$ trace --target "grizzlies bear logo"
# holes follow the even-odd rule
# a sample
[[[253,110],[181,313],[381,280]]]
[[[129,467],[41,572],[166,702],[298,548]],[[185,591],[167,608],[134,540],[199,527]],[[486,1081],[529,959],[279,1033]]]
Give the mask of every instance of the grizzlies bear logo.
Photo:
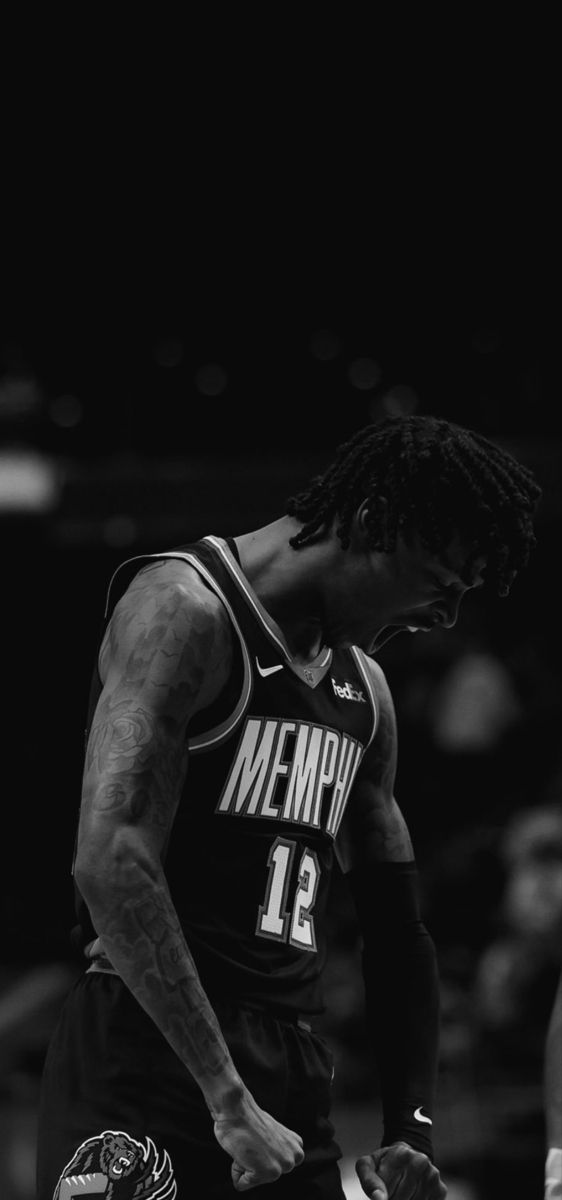
[[[53,1196],[53,1200],[75,1200],[79,1197],[104,1196],[106,1200],[174,1200],[177,1194],[177,1187],[171,1162],[167,1150],[159,1155],[151,1138],[147,1137],[144,1142],[138,1141],[123,1131],[106,1130],[82,1143],[63,1170]]]

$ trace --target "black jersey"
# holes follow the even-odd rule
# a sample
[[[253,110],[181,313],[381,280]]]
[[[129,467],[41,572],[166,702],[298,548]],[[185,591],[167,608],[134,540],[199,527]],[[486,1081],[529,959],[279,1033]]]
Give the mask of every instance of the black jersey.
[[[295,662],[280,630],[260,602],[240,568],[233,543],[211,536],[172,551],[128,560],[115,574],[109,588],[106,620],[135,572],[150,560],[171,557],[185,559],[224,603],[232,625],[235,646],[234,669],[221,696],[189,724],[189,769],[166,852],[165,872],[171,896],[208,995],[267,1004],[309,1014],[323,1010],[320,980],[325,954],[325,915],[337,833],[363,753],[375,734],[377,710],[369,660],[358,648],[325,650],[306,667]],[[83,900],[77,892],[78,914],[86,935],[90,924]],[[95,675],[90,704],[89,725],[101,685]]]

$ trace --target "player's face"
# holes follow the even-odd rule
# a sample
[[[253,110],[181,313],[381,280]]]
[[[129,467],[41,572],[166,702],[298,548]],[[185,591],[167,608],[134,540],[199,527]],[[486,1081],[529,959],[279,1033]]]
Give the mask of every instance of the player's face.
[[[400,631],[427,632],[436,627],[451,628],[456,623],[462,599],[470,588],[480,586],[485,561],[482,557],[473,564],[469,581],[464,577],[468,553],[457,538],[452,541],[443,556],[430,552],[417,539],[409,544],[400,538],[392,555],[364,549],[362,553],[352,549],[348,564],[347,603],[340,594],[339,636],[333,637],[332,644],[356,644],[372,654]]]

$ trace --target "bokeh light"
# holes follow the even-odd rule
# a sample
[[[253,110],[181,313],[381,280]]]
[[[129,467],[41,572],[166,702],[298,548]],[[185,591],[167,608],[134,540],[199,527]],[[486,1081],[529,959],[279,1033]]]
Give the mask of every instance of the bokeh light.
[[[61,485],[60,473],[57,465],[47,457],[27,448],[0,451],[0,512],[5,513],[20,514],[46,513],[55,509],[59,500]]]
[[[200,367],[197,371],[195,377],[195,383],[198,391],[202,394],[208,396],[216,396],[221,394],[226,388],[228,380],[226,372],[220,364],[214,363],[208,363]]]
[[[43,399],[42,390],[38,381],[33,374],[25,372],[8,372],[0,380],[0,419],[15,422],[24,421],[37,415],[41,410]]]
[[[384,415],[395,416],[407,416],[413,414],[416,410],[419,404],[419,398],[417,393],[414,388],[408,385],[397,384],[392,386],[381,398],[380,404],[383,411]]]
[[[381,367],[370,357],[357,357],[349,364],[348,371],[348,377],[353,387],[363,391],[367,391],[375,389],[379,383],[382,375]]]

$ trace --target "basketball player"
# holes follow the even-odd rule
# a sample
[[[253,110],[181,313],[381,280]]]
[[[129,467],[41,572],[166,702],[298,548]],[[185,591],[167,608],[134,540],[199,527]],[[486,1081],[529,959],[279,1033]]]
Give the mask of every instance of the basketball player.
[[[532,519],[540,491],[528,470],[481,436],[430,416],[388,419],[359,431],[272,524],[230,539],[212,535],[188,546],[131,560],[118,569],[109,587],[104,633],[92,682],[82,802],[74,867],[78,929],[88,967],[70,992],[49,1049],[43,1077],[38,1154],[38,1200],[98,1193],[117,1198],[224,1200],[238,1192],[296,1200],[342,1200],[338,1147],[330,1119],[331,1051],[313,1027],[323,1008],[321,977],[326,950],[325,914],[334,855],[347,875],[362,935],[367,1021],[381,1080],[384,1128],[381,1147],[367,1147],[356,1168],[364,1193],[378,1200],[437,1200],[447,1192],[433,1161],[432,1131],[438,1039],[438,982],[434,945],[420,918],[414,852],[393,792],[397,749],[393,701],[375,654],[391,635],[453,626],[464,594],[484,581],[505,596],[534,543]]]

